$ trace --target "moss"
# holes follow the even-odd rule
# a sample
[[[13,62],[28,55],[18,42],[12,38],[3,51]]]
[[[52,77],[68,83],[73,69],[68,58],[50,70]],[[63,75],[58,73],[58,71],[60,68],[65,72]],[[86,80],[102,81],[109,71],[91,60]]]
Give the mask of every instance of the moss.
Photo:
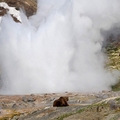
[[[112,86],[111,86],[113,91],[120,91],[120,79],[119,82],[116,84]]]
[[[84,108],[79,110],[75,113],[81,113],[85,111],[87,109]]]
[[[106,54],[108,55],[108,59],[109,59],[106,64],[106,67],[111,71],[116,70],[120,70],[120,44],[117,44],[113,42],[114,43],[108,43],[107,47],[106,48]],[[120,79],[119,82],[116,84],[112,86],[111,87],[113,91],[120,91]]]
[[[116,98],[116,101],[120,101],[120,98]]]
[[[71,113],[67,113],[62,115],[55,119],[56,120],[63,120],[63,119],[68,117],[72,115],[74,115],[78,113],[81,113],[85,111],[87,107],[83,108],[82,108],[77,111]]]
[[[70,116],[74,114],[75,113],[68,113],[64,114],[61,116],[55,119],[56,120],[63,120],[65,118]]]

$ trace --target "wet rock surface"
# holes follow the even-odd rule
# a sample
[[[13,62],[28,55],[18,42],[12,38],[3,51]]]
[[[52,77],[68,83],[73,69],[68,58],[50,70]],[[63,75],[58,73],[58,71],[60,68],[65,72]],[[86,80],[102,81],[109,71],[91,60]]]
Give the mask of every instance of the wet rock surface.
[[[94,120],[92,119],[99,120],[106,119],[115,117],[116,115],[120,120],[120,117],[118,117],[120,113],[120,92],[106,91],[108,92],[90,93],[66,93],[42,94],[22,95],[0,95],[0,120],[34,120],[32,119],[39,120],[78,120],[78,118],[81,120]],[[68,102],[69,106],[65,107],[53,107],[53,103],[55,99],[57,99],[62,96],[66,96],[69,97],[69,101]],[[110,115],[110,114],[114,114],[111,116]]]
[[[15,10],[20,10],[21,8],[25,10],[26,14],[28,17],[36,13],[37,7],[37,0],[23,0],[25,1],[21,0],[0,0],[0,2],[6,2],[9,6],[14,7],[17,9]]]

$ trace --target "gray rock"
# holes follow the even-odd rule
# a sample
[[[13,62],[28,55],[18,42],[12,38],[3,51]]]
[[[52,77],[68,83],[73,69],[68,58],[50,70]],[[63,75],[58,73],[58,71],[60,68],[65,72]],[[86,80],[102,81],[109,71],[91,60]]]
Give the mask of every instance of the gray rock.
[[[102,98],[102,95],[100,94],[95,95],[96,98]]]
[[[102,95],[104,96],[101,98],[106,99],[110,96],[106,95]]]
[[[24,102],[28,102],[27,97],[22,97],[22,101]]]
[[[81,101],[79,100],[77,100],[77,103],[81,103]]]
[[[24,96],[23,98],[22,96],[22,101],[27,102],[34,102],[35,100],[36,99],[31,96],[28,97]]]
[[[116,110],[117,109],[117,105],[116,101],[112,100],[111,100],[107,103],[109,103],[109,106],[111,110]]]
[[[18,107],[16,103],[12,105],[12,108],[17,108]]]
[[[52,102],[56,99],[54,98],[52,98],[48,101]]]
[[[18,120],[19,118],[19,116],[14,116],[12,120]]]

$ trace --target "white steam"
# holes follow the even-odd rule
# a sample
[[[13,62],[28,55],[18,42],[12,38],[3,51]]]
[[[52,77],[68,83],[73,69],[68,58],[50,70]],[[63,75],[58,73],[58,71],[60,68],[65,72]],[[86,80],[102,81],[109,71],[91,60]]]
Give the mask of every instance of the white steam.
[[[1,23],[0,42],[0,58],[1,80],[1,93],[14,94],[31,93],[54,92],[63,92],[67,91],[72,92],[83,92],[92,91],[109,90],[111,85],[116,82],[116,78],[109,71],[104,68],[106,60],[106,58],[102,50],[102,45],[105,37],[101,34],[101,30],[107,31],[116,24],[120,25],[119,24],[120,20],[120,1],[118,0],[66,0],[38,0],[38,9],[37,14],[33,16],[28,19],[22,12],[21,15],[22,23],[15,23],[10,16],[4,16]]]

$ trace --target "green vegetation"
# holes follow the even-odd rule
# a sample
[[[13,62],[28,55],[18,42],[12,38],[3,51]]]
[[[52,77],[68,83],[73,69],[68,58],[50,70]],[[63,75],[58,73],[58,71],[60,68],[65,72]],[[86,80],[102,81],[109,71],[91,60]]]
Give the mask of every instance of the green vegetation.
[[[108,61],[107,65],[110,70],[116,69],[114,70],[120,70],[120,46],[116,46],[116,44],[111,44],[106,47],[106,52],[108,56],[109,62]]]
[[[117,104],[120,104],[120,97],[115,100],[119,103]]]
[[[120,91],[120,80],[118,83],[112,86],[112,90],[115,91]]]
[[[72,113],[66,113],[62,115],[55,119],[56,120],[63,120],[68,117],[71,116],[72,116],[73,119],[75,117],[71,115],[76,115],[76,114],[81,118],[89,119],[89,116],[91,116],[91,117],[96,119],[99,118],[99,120],[103,118],[104,118],[104,120],[107,118],[111,120],[118,120],[119,117],[120,119],[120,110],[119,108],[115,110],[111,110],[110,107],[109,103],[108,103],[105,101],[100,101],[102,102],[95,103],[91,105],[86,106],[82,108],[81,108],[78,110]],[[115,100],[117,103],[118,105],[120,101],[120,97],[118,98],[115,99]],[[89,115],[86,117],[85,114]],[[71,117],[70,118],[71,120]]]
[[[80,113],[86,110],[85,108],[79,110],[75,113]]]
[[[71,113],[67,113],[62,115],[55,119],[56,120],[63,120],[63,119],[75,114],[80,113],[86,110],[86,106],[85,108],[82,108],[77,111]]]
[[[61,116],[55,119],[58,120],[63,120],[65,118],[70,116],[74,114],[75,113],[68,113],[64,114]]]
[[[55,119],[56,120],[63,120],[63,119],[68,117],[72,115],[79,114],[86,111],[90,111],[97,108],[98,107],[102,106],[106,106],[108,104],[106,104],[104,102],[97,104],[93,104],[82,108],[77,111],[71,113],[67,113],[62,115]]]
[[[120,44],[118,43],[112,42],[114,43],[109,43],[106,48],[106,52],[108,56],[108,62],[106,64],[108,69],[112,71],[113,70],[120,70]],[[116,84],[112,86],[111,87],[113,91],[120,91],[120,79],[119,82]]]

